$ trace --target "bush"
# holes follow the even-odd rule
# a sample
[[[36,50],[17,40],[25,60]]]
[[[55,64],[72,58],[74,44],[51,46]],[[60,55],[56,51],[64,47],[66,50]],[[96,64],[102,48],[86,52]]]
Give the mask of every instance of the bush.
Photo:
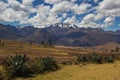
[[[97,55],[96,58],[96,62],[99,63],[103,63],[103,57],[99,55]]]
[[[46,56],[48,57],[45,57],[41,58],[45,67],[44,66],[44,71],[51,71],[52,70],[53,71],[59,69],[59,67],[55,59],[52,57]]]
[[[110,55],[110,56],[105,57],[105,62],[112,63],[114,62],[114,55]]]
[[[85,55],[79,55],[78,57],[77,55],[77,60],[79,63],[82,62],[87,62],[88,61]]]
[[[16,55],[11,56],[6,59],[4,63],[4,67],[5,69],[11,77],[16,77],[14,76],[21,77],[25,77],[29,75],[29,73],[30,73],[28,68],[27,65],[28,57],[27,59],[26,55],[20,55],[16,54]]]
[[[38,74],[44,72],[45,65],[43,64],[43,60],[41,58],[38,58],[34,59],[34,60],[29,62],[29,66],[31,70],[34,74]]]
[[[91,53],[93,54],[90,54],[89,58],[90,62],[93,62],[102,63],[103,58],[101,58],[103,57],[95,53]]]

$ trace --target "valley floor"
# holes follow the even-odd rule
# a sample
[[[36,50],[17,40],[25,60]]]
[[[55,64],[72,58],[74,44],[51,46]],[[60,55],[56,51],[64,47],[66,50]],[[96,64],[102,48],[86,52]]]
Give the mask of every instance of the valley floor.
[[[38,75],[32,78],[25,78],[27,79],[19,78],[15,80],[120,80],[120,61],[115,61],[117,62],[113,63],[107,64],[109,63],[103,64],[93,64],[81,65],[83,64],[77,65],[70,65],[64,66],[61,68],[62,69],[55,72],[52,72],[41,75]]]

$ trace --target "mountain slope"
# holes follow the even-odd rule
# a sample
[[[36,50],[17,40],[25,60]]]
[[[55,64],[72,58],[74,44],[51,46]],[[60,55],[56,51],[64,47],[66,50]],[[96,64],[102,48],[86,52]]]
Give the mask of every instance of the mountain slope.
[[[53,42],[51,43],[57,45],[76,46],[93,46],[102,45],[106,43],[112,42],[116,43],[120,43],[120,30],[116,31],[117,32],[109,31],[105,31],[101,29],[93,28],[80,28],[73,24],[59,24],[61,23],[57,24],[51,25],[50,26],[43,28],[36,28],[32,26],[30,26],[22,28],[17,28],[13,26],[6,25],[2,25],[1,23],[0,28],[0,39],[7,39],[23,41],[27,42],[30,41],[37,43],[41,43],[43,41],[46,43],[50,42],[49,41]]]

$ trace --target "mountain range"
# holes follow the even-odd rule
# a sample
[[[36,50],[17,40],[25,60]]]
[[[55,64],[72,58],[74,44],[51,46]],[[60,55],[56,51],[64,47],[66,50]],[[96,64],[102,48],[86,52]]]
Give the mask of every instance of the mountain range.
[[[55,24],[48,26],[44,28],[37,28],[32,26],[28,26],[21,28],[22,27],[17,27],[13,26],[0,24],[0,39],[12,40],[16,40],[24,42],[26,42],[41,43],[43,40],[46,44],[47,43],[51,42],[53,45],[57,45],[74,46],[85,46],[83,47],[94,46],[101,45],[111,42],[118,43],[119,45],[120,41],[120,30],[114,31],[106,31],[102,29],[98,28],[81,28],[73,24],[66,23],[62,24],[63,23],[58,23],[56,24]]]

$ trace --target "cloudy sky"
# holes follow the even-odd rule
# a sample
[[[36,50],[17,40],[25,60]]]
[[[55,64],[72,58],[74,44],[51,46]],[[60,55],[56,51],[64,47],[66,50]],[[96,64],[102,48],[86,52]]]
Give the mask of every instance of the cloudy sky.
[[[85,27],[100,28],[109,29],[113,30],[120,29],[120,0],[0,0],[0,23],[14,25],[32,25],[37,27],[42,26],[46,26],[57,23],[68,23],[75,24],[80,27]]]

